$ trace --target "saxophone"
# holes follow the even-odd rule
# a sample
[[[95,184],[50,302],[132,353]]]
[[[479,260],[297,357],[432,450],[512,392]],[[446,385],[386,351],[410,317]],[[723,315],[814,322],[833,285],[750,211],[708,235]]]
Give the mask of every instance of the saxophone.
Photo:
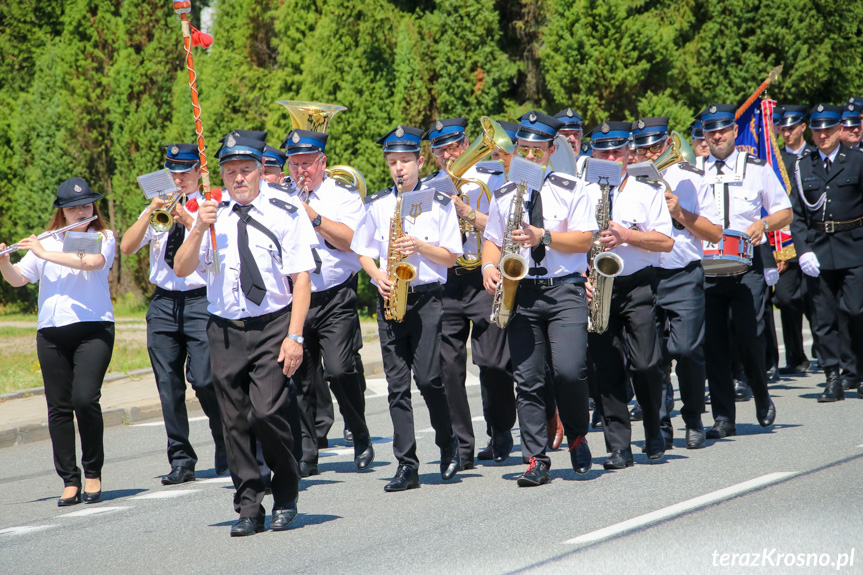
[[[415,266],[407,262],[407,256],[397,252],[394,247],[395,242],[404,235],[403,228],[403,220],[401,216],[403,179],[399,177],[397,182],[398,196],[394,214],[390,224],[390,230],[387,266],[387,274],[392,284],[390,295],[384,302],[385,319],[401,322],[405,316],[409,283],[416,277],[417,273]]]
[[[504,329],[514,314],[516,292],[520,281],[524,278],[528,270],[528,262],[520,253],[520,245],[512,240],[512,232],[522,226],[524,206],[524,199],[527,188],[521,185],[517,185],[517,190],[510,204],[500,262],[498,267],[501,274],[501,279],[495,291],[490,321]]]
[[[622,272],[624,263],[620,256],[612,252],[605,252],[599,238],[600,233],[610,228],[610,194],[612,186],[608,184],[600,184],[602,196],[596,207],[596,218],[599,229],[593,236],[593,245],[589,254],[590,275],[589,279],[593,287],[593,296],[588,307],[588,332],[602,334],[607,330],[610,313],[610,305],[614,278]]]

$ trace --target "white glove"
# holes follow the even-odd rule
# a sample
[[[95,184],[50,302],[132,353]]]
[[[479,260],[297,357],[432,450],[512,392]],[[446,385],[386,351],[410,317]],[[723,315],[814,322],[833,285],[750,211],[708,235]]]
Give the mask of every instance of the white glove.
[[[765,281],[768,287],[772,287],[778,283],[780,276],[778,269],[774,268],[769,268],[764,270],[764,275]]]
[[[808,252],[799,256],[799,263],[803,273],[811,277],[818,277],[820,274],[820,264],[816,255],[812,252]]]

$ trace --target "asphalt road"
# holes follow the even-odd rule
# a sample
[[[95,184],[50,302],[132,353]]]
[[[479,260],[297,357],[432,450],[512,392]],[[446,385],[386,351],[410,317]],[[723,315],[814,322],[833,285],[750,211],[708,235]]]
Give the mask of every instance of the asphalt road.
[[[159,422],[110,428],[105,435],[107,460],[103,473],[103,502],[60,509],[55,504],[63,486],[53,471],[49,441],[0,450],[0,573],[146,573],[568,573],[661,574],[720,573],[863,573],[863,545],[858,545],[863,528],[863,431],[860,414],[863,404],[852,391],[844,403],[816,404],[821,374],[783,380],[771,387],[778,409],[777,424],[768,431],[755,424],[754,403],[738,404],[738,435],[694,451],[682,447],[682,421],[675,416],[676,444],[663,464],[649,464],[640,451],[643,435],[635,423],[636,467],[614,472],[603,471],[604,451],[601,433],[589,434],[595,468],[583,478],[573,474],[565,448],[552,454],[552,483],[538,488],[518,488],[514,480],[524,468],[518,451],[504,464],[491,463],[460,474],[453,484],[442,484],[438,471],[438,454],[420,396],[415,394],[422,489],[387,495],[382,487],[397,469],[389,442],[392,429],[384,394],[368,398],[367,417],[379,443],[373,469],[362,474],[353,469],[351,452],[340,439],[320,459],[322,475],[302,481],[298,517],[291,530],[230,539],[232,484],[212,471],[212,443],[203,420],[192,421],[193,439],[200,457],[197,482],[165,488],[158,481],[168,470],[164,452],[164,430]],[[472,374],[468,389],[475,415],[481,416],[479,388]],[[475,428],[479,444],[484,443],[484,425],[476,417]],[[376,379],[369,386],[382,392],[384,383]],[[342,428],[338,422],[331,435],[338,436]]]

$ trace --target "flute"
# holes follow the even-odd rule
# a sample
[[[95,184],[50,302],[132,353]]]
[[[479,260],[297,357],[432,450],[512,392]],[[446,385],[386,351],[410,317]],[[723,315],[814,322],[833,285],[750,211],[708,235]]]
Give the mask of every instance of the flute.
[[[56,236],[56,235],[75,228],[99,218],[95,215],[59,229],[47,231],[37,237],[38,241],[44,239],[50,236]],[[19,250],[19,244],[16,243],[0,251],[0,257],[1,257]]]

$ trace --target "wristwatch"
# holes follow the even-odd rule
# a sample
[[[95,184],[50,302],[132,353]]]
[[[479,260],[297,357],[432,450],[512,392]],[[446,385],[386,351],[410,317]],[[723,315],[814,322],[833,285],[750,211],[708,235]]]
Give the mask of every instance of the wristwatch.
[[[288,334],[287,337],[293,340],[302,346],[304,343],[304,337],[300,335],[290,334]]]
[[[475,209],[471,209],[468,213],[466,219],[467,221],[471,222],[475,221],[476,217],[476,211]]]
[[[312,222],[313,227],[317,227],[321,225],[322,222],[322,218],[320,214],[319,214],[312,220],[311,224]]]
[[[550,231],[546,230],[545,229],[541,239],[541,245],[546,246],[550,244],[551,240],[551,236]]]
[[[764,228],[764,233],[767,233],[769,230],[769,225],[766,219],[762,219],[761,221],[762,221]]]

